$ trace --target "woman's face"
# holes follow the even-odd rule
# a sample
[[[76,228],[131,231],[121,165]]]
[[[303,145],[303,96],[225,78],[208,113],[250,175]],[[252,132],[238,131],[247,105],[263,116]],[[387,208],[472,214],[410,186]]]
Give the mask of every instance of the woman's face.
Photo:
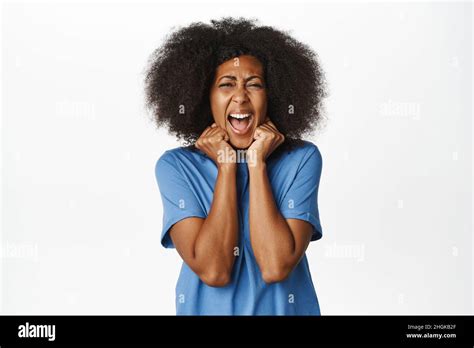
[[[220,127],[226,130],[229,136],[229,142],[234,148],[245,149],[249,147],[253,141],[254,130],[265,121],[267,109],[267,97],[263,75],[263,67],[257,58],[249,55],[243,55],[227,61],[217,67],[215,77],[210,90],[210,101],[211,109],[215,123]]]

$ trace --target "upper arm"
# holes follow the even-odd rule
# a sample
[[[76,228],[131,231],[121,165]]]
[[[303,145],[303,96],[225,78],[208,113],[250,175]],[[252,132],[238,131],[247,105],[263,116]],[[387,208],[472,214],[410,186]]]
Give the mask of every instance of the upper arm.
[[[179,232],[174,235],[183,235],[188,238],[192,239],[196,229],[191,227],[197,223],[193,223],[189,226],[190,222],[183,222],[193,217],[203,220],[207,215],[202,205],[191,188],[186,178],[181,172],[182,169],[172,153],[165,153],[158,161],[155,168],[155,174],[161,195],[163,210],[163,219],[161,241],[163,246],[170,248],[175,247],[174,242],[171,238],[171,230],[175,229]],[[185,230],[183,233],[179,233],[182,221],[189,230]],[[196,222],[196,219],[191,220]]]
[[[170,229],[169,233],[172,241],[177,251],[185,263],[191,268],[195,271],[194,260],[194,248],[197,237],[204,220],[203,218],[194,217],[190,217],[182,220],[173,225]]]
[[[313,226],[309,223],[305,221],[297,219],[286,219],[288,225],[290,229],[294,239],[295,244],[294,253],[296,263],[294,264],[298,263],[301,258],[304,254],[310,242],[313,231]]]
[[[319,185],[322,169],[322,158],[318,148],[314,144],[303,158],[296,174],[290,187],[279,204],[279,209],[281,214],[287,221],[290,225],[290,220],[296,221],[307,222],[306,224],[295,222],[291,222],[294,227],[291,231],[296,230],[294,234],[295,238],[305,239],[305,234],[297,231],[307,231],[311,225],[311,233],[310,240],[319,240],[322,236],[322,230],[319,217],[318,196]]]
[[[311,224],[305,221],[297,219],[286,219],[287,224],[293,237],[294,243],[294,248],[290,255],[282,256],[284,255],[279,254],[279,265],[271,271],[262,269],[262,277],[266,283],[273,283],[282,281],[286,279],[300,261],[304,254],[311,239],[313,228]]]

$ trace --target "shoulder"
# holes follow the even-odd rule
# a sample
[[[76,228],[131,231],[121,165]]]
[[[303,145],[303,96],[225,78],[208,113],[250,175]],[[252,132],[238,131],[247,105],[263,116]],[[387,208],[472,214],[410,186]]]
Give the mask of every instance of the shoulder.
[[[280,160],[284,160],[285,163],[291,163],[291,165],[299,164],[302,165],[308,162],[312,163],[314,165],[322,165],[322,156],[320,151],[317,145],[309,141],[303,140],[298,140],[292,144],[290,149],[284,151],[280,156]]]
[[[172,170],[177,171],[180,167],[189,165],[190,164],[192,165],[205,160],[206,159],[202,152],[198,150],[193,146],[188,146],[186,147],[179,147],[165,151],[158,159],[155,165],[155,173],[157,174],[165,172]]]
[[[321,157],[321,154],[317,145],[309,141],[301,140],[300,145],[298,146],[294,149],[295,153],[298,153],[303,156],[312,156]]]

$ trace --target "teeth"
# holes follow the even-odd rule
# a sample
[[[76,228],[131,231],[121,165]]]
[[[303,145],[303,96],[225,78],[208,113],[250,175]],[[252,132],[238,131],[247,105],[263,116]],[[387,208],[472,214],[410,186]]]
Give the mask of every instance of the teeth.
[[[231,117],[239,119],[243,119],[248,117],[252,115],[250,114],[230,114]]]

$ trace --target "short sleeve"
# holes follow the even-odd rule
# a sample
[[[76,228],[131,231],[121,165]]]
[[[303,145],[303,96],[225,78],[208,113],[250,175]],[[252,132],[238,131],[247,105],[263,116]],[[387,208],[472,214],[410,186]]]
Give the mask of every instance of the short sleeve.
[[[318,191],[322,168],[322,157],[316,145],[312,145],[303,157],[300,163],[295,177],[281,203],[280,212],[285,219],[299,219],[309,222],[313,227],[313,232],[311,237],[311,241],[319,240],[322,236],[322,228],[320,223],[318,205]]]
[[[157,182],[161,195],[163,207],[163,223],[161,237],[161,243],[166,248],[175,248],[175,247],[169,235],[169,229],[176,223],[188,217],[198,217],[205,218],[206,214],[200,205],[195,195],[190,188],[188,183],[180,171],[181,167],[178,164],[174,155],[167,151],[160,158],[157,162],[155,168],[155,174]]]

